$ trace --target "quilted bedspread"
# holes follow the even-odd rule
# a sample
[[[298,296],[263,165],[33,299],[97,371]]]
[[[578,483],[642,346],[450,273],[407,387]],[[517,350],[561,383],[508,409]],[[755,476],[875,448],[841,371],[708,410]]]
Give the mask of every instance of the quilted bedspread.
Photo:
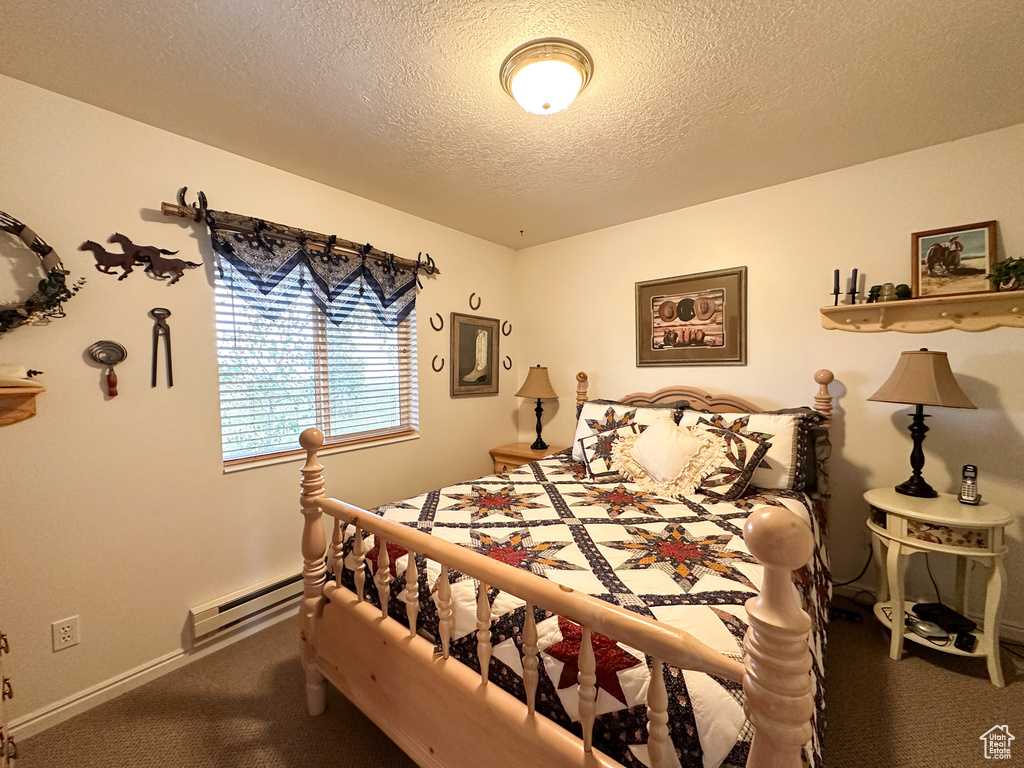
[[[735,502],[722,502],[697,494],[672,501],[644,491],[629,482],[591,482],[582,466],[565,453],[498,475],[489,476],[377,508],[380,514],[624,608],[685,630],[715,649],[741,659],[743,635],[747,627],[744,603],[760,587],[762,570],[742,541],[742,524],[752,509],[764,504],[785,506],[810,522],[816,541],[815,559],[796,577],[812,621],[813,673],[816,685],[817,729],[805,756],[807,764],[820,765],[820,736],[823,725],[822,673],[829,584],[822,535],[821,506],[800,492],[751,489]],[[666,668],[671,733],[683,766],[744,766],[752,732],[743,714],[741,685],[702,673]],[[594,632],[598,695],[594,745],[626,766],[647,766],[646,701],[650,660],[636,650]],[[577,624],[535,608],[541,663],[536,709],[578,735],[577,663],[582,633]],[[489,679],[523,700],[522,649],[523,600],[490,590],[493,652]],[[455,572],[450,574],[456,619],[451,654],[478,671],[475,581]],[[441,570],[437,564],[418,556],[421,631],[437,637],[436,581]],[[403,589],[408,552],[388,543],[393,581],[390,614],[404,623],[407,610],[397,595]],[[376,568],[377,544],[368,536],[366,564],[371,576]],[[342,581],[351,585],[352,557],[348,556]],[[368,577],[366,599],[378,601]]]

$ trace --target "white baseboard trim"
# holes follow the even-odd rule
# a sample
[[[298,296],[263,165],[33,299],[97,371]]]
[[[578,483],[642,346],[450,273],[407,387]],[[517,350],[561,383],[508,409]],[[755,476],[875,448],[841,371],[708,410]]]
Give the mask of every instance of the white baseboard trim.
[[[1024,625],[1003,620],[1000,624],[1000,630],[999,635],[1000,639],[1019,644],[1024,644]],[[834,594],[853,599],[858,593],[869,592],[873,597],[875,593],[875,585],[852,584],[833,588]],[[982,615],[969,610],[968,617],[982,625]]]
[[[9,725],[10,732],[18,741],[22,741],[131,690],[232,644],[244,638],[281,621],[295,618],[300,595],[248,624],[241,626],[190,650],[181,649],[167,654],[93,686],[71,696],[11,721]]]

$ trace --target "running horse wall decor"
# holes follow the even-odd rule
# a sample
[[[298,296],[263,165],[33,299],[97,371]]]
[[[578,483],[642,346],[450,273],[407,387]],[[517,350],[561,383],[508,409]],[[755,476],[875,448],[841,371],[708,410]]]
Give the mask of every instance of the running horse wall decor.
[[[130,254],[139,264],[147,264],[145,271],[150,272],[157,278],[171,278],[167,285],[172,286],[180,280],[186,269],[194,269],[198,266],[203,266],[203,262],[187,261],[183,259],[169,259],[164,256],[172,256],[178,252],[152,246],[137,246],[120,232],[115,232],[106,242],[119,244],[126,254]]]
[[[125,253],[118,254],[106,251],[102,246],[94,241],[86,240],[79,246],[79,250],[92,252],[96,262],[96,267],[98,271],[108,274],[114,274],[113,269],[119,267],[123,270],[118,280],[123,280],[132,272],[136,262],[132,255]]]
[[[105,250],[101,245],[88,239],[79,246],[79,250],[91,251],[96,261],[96,269],[107,274],[113,274],[114,268],[120,267],[122,271],[117,280],[124,280],[132,271],[135,266],[145,265],[145,271],[160,279],[171,278],[167,285],[175,284],[183,275],[184,270],[201,266],[203,264],[177,259],[165,258],[178,252],[151,246],[135,245],[126,235],[115,233],[108,238],[108,243],[116,243],[121,246],[123,253],[116,253]]]
[[[153,246],[136,245],[125,235],[116,232],[108,238],[108,242],[120,244],[126,255],[130,255],[138,264],[147,264],[145,271],[158,278],[172,277],[167,285],[175,284],[184,274],[184,270],[202,266],[202,263],[196,263],[180,259],[167,259],[166,255],[174,255],[178,251],[171,251]]]

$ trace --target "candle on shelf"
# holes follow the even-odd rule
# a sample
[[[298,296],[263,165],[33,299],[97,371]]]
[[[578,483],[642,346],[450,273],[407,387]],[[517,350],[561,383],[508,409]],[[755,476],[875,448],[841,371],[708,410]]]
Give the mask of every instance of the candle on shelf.
[[[834,283],[833,294],[838,294],[840,291],[840,270],[835,268],[834,273]]]
[[[854,268],[852,273],[851,286],[851,291],[855,293],[857,292],[858,274],[858,269]]]

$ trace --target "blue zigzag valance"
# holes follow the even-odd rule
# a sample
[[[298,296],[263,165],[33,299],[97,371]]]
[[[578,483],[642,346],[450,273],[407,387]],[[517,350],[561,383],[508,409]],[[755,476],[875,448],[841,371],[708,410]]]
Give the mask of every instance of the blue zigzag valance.
[[[362,246],[333,237],[318,236],[316,241],[301,230],[296,237],[282,233],[279,226],[253,219],[253,229],[240,231],[236,221],[226,224],[218,222],[215,211],[205,211],[214,250],[246,279],[247,286],[238,292],[253,306],[270,320],[275,320],[298,295],[308,295],[329,320],[340,325],[359,304],[366,305],[385,326],[394,327],[413,310],[420,271],[429,275],[437,272],[432,260],[411,262],[381,252],[368,245]],[[228,213],[233,219],[242,218]]]

